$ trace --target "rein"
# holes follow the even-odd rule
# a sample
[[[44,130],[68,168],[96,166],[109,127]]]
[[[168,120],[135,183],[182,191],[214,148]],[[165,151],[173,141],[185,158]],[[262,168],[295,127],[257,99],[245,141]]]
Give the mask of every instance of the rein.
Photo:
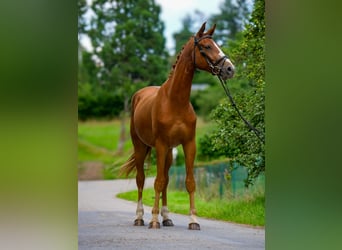
[[[226,82],[220,77],[222,76],[217,75],[224,90],[232,105],[240,117],[244,122],[255,134],[261,142],[265,143],[264,134],[259,130],[250,124],[242,115],[237,107],[235,102],[228,88]]]
[[[221,84],[224,90],[232,105],[238,114],[239,116],[249,128],[251,130],[252,130],[261,142],[265,143],[264,134],[259,130],[250,124],[242,115],[237,107],[237,106],[229,90],[225,81],[221,78],[220,74],[221,72],[223,67],[224,61],[227,57],[228,56],[224,56],[219,59],[215,62],[212,62],[212,61],[207,55],[200,44],[199,43],[200,40],[207,38],[212,39],[212,36],[208,35],[205,35],[198,39],[194,36],[194,46],[193,55],[194,63],[194,67],[197,68],[196,64],[195,49],[197,46],[202,56],[204,57],[208,64],[211,70],[211,73],[219,78]]]

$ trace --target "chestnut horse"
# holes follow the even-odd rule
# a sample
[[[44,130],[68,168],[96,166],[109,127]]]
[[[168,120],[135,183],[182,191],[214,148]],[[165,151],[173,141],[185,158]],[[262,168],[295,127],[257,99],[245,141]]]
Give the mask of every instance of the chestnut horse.
[[[190,218],[189,229],[200,230],[200,226],[196,217],[195,200],[194,196],[195,188],[195,183],[193,171],[196,148],[195,139],[196,115],[189,100],[193,76],[196,68],[221,76],[225,80],[232,77],[234,73],[234,66],[212,39],[216,24],[205,33],[205,22],[196,34],[184,45],[168,78],[160,87],[150,86],[137,91],[132,98],[132,106],[130,128],[131,137],[134,148],[134,152],[129,159],[121,168],[121,173],[129,174],[132,170],[136,170],[136,182],[138,189],[138,201],[134,225],[144,225],[143,217],[144,211],[142,201],[142,194],[145,180],[144,167],[144,159],[150,154],[152,146],[156,148],[157,168],[157,175],[154,183],[155,197],[154,206],[152,210],[152,219],[148,228],[160,228],[159,219],[158,221],[160,193],[162,193],[162,204],[161,215],[163,219],[163,226],[173,226],[173,222],[169,218],[167,204],[167,188],[169,180],[168,172],[172,162],[172,148],[181,144],[185,155],[186,175],[186,186],[190,199]]]

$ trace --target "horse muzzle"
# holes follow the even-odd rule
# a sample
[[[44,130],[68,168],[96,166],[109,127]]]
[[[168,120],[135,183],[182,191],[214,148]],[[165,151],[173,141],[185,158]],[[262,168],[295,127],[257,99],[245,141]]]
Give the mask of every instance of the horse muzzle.
[[[226,59],[224,62],[220,71],[220,77],[224,80],[225,80],[229,79],[233,77],[235,72],[235,68],[234,66],[229,59]]]

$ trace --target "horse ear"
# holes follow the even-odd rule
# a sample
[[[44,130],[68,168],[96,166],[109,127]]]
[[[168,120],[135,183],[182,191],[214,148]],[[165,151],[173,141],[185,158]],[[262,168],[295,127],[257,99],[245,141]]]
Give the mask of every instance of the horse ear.
[[[207,22],[204,22],[199,30],[196,35],[198,37],[202,37],[205,29],[206,23]]]
[[[207,35],[208,33],[211,37],[212,36],[216,28],[216,23],[207,31]]]

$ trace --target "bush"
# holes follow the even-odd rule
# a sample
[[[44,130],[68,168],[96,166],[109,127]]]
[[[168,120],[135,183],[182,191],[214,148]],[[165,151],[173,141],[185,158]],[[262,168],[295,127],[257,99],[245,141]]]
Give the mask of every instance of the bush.
[[[83,83],[78,85],[78,118],[81,120],[85,120],[91,118],[112,118],[119,115],[123,108],[123,101],[122,97],[116,94],[115,91],[109,91],[102,87],[96,87],[88,83]]]
[[[223,98],[224,97],[224,93],[222,89],[219,85],[219,83],[217,83],[217,84],[213,86],[209,86],[206,90],[201,90],[193,91],[191,95],[191,102],[195,110],[196,114],[207,120],[211,111],[219,104],[219,100]]]
[[[258,139],[254,132],[250,130],[240,118],[235,110],[229,101],[225,99],[211,114],[211,118],[215,120],[217,124],[217,129],[210,134],[200,139],[199,156],[203,159],[208,159],[208,160],[223,156],[227,157],[235,161],[248,168],[248,177],[245,184],[250,184],[257,176],[265,170],[264,147],[264,143]],[[257,90],[255,91],[250,91],[243,94],[237,95],[235,99],[238,104],[240,110],[247,120],[263,134],[265,130],[264,115],[264,94],[263,89]]]
[[[230,44],[232,48],[231,53],[237,66],[238,72],[235,77],[240,78],[242,83],[249,83],[246,89],[241,89],[233,92],[234,98],[239,110],[248,121],[255,127],[264,134],[265,130],[264,117],[264,103],[265,99],[264,95],[265,79],[265,4],[264,0],[256,0],[254,6],[250,21],[241,35],[240,39]],[[212,112],[211,117],[217,122],[217,130],[212,133],[201,140],[200,152],[203,157],[214,157],[217,155],[223,155],[244,166],[248,169],[248,176],[245,184],[251,184],[261,172],[265,172],[264,144],[244,123],[240,118],[237,113],[229,102],[226,100]]]

